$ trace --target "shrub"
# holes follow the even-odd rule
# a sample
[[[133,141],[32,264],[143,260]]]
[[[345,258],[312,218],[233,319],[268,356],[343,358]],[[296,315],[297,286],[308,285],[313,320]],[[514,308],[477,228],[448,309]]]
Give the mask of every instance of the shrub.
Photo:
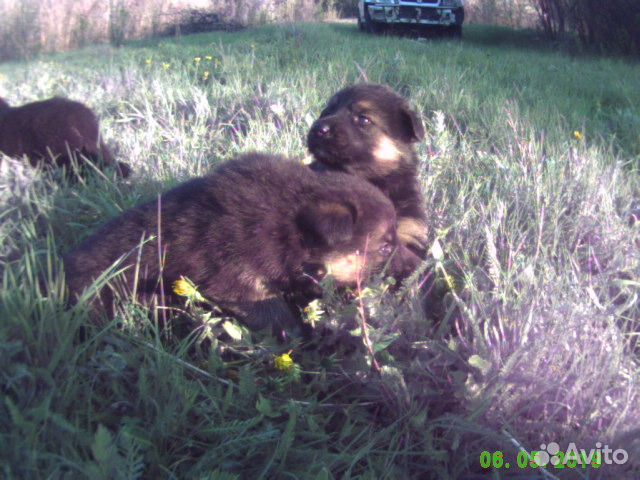
[[[569,30],[576,33],[583,45],[597,50],[631,54],[640,53],[640,3],[634,0],[611,0],[607,2],[603,2],[596,0],[535,0],[535,6],[538,13],[539,23],[546,34],[552,38],[560,38]]]
[[[640,3],[634,0],[611,0],[607,2],[601,2],[593,0],[574,0],[570,13],[575,28],[582,42],[587,45],[601,49],[630,54],[635,53],[640,53]]]
[[[469,0],[465,2],[465,18],[467,23],[492,24],[507,26],[515,28],[530,28],[535,26],[537,19],[535,10],[532,5],[530,0]]]
[[[239,0],[231,2],[227,0],[210,0],[205,8],[196,0],[150,0],[142,2],[134,0],[110,0],[106,2],[97,2],[93,0],[62,0],[58,1],[24,0],[0,0],[0,61],[13,59],[26,58],[36,53],[63,51],[94,43],[110,42],[115,45],[120,45],[128,40],[148,37],[159,34],[190,33],[223,29],[227,30],[255,24],[274,22],[312,21],[334,12],[342,16],[356,14],[356,0]]]

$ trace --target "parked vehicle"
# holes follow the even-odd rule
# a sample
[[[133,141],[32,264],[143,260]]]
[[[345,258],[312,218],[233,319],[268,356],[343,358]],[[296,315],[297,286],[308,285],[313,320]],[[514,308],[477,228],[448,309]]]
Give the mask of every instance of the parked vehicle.
[[[428,30],[438,30],[443,31],[455,37],[460,37],[462,33],[462,26],[464,18],[464,9],[463,0],[358,0],[358,25],[360,29],[372,33],[379,33],[389,26],[401,26],[417,28],[423,31]]]

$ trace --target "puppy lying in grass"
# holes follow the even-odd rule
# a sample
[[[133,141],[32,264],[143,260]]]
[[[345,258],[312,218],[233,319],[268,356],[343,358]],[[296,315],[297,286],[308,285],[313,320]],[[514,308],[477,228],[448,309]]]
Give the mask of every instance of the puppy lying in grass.
[[[33,166],[40,163],[51,164],[69,169],[71,165],[70,153],[80,153],[93,161],[114,167],[119,176],[127,177],[131,171],[127,164],[114,161],[106,145],[100,140],[98,119],[90,109],[81,103],[58,97],[36,102],[12,108],[4,99],[0,98],[0,152],[12,157],[20,157],[26,154]]]
[[[411,109],[406,100],[388,87],[375,84],[358,84],[346,88],[336,93],[329,101],[317,120],[310,129],[307,140],[308,147],[315,160],[311,167],[317,170],[327,169],[347,172],[365,179],[380,188],[393,202],[398,218],[398,234],[402,243],[421,257],[425,255],[427,244],[426,212],[417,177],[417,158],[413,144],[424,139],[425,131],[419,116]]]
[[[138,295],[148,300],[164,295],[168,304],[172,301],[171,284],[182,276],[191,279],[203,296],[237,317],[252,329],[259,329],[271,324],[276,331],[293,326],[299,321],[285,300],[288,296],[306,296],[311,289],[306,289],[325,272],[330,272],[338,286],[354,286],[357,280],[384,269],[396,279],[401,279],[417,267],[417,258],[399,242],[396,230],[396,215],[392,204],[378,189],[356,176],[333,172],[321,175],[301,164],[284,158],[253,153],[222,164],[208,175],[188,181],[165,193],[159,198],[131,209],[109,222],[64,257],[67,284],[74,299],[108,268],[116,263],[124,272],[125,293],[109,287],[101,288],[98,301],[113,315],[113,303],[117,296],[136,290]]]

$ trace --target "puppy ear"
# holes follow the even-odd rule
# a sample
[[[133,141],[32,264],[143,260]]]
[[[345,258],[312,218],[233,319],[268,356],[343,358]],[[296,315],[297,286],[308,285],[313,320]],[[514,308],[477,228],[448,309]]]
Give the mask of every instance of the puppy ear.
[[[419,115],[407,105],[403,105],[401,109],[401,117],[404,129],[408,139],[412,142],[418,142],[423,140],[425,135],[425,130]]]
[[[302,234],[303,240],[306,244],[314,246],[326,246],[333,247],[341,243],[349,241],[353,236],[353,231],[357,216],[357,211],[354,206],[347,202],[326,202],[313,203],[301,208],[296,217],[296,224]]]

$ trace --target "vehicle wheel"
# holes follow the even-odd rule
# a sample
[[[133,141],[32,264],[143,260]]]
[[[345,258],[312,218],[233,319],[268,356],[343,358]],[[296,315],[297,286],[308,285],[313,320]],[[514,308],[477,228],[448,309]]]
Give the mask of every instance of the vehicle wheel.
[[[453,39],[461,39],[462,37],[462,25],[455,25],[448,28],[448,36]]]
[[[365,7],[364,14],[364,30],[371,34],[377,34],[383,32],[383,26],[376,22],[373,22],[371,19],[367,9]]]
[[[380,34],[384,32],[385,28],[385,26],[379,23],[369,21],[367,24],[367,30],[369,33],[376,34]]]
[[[420,25],[417,32],[420,37],[428,39],[428,38],[432,38],[437,33],[433,26],[426,25]]]

